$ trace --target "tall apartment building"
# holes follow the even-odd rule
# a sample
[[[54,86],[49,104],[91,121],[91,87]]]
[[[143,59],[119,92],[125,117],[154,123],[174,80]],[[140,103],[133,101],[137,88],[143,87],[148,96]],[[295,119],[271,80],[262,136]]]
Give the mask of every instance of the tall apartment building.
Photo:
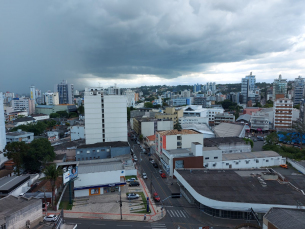
[[[181,92],[181,96],[184,98],[189,98],[191,94],[190,95],[190,90],[185,90]]]
[[[287,81],[286,79],[282,79],[282,77],[280,74],[278,79],[274,79],[273,86],[273,98],[274,102],[276,99],[276,95],[282,95],[283,93],[284,97],[287,97]]]
[[[274,128],[277,129],[291,129],[292,127],[292,117],[293,107],[293,103],[290,99],[284,98],[279,98],[274,101]],[[283,94],[282,97],[284,96]]]
[[[216,83],[214,82],[207,82],[209,83],[205,83],[207,84],[202,86],[202,91],[205,93],[212,92],[209,94],[215,94],[216,92]]]
[[[35,86],[31,86],[30,89],[30,99],[35,101],[36,104],[36,91]]]
[[[126,96],[116,95],[107,95],[102,87],[95,88],[85,88],[84,102],[85,114],[85,130],[86,144],[92,144],[100,142],[127,141],[127,103]]]
[[[301,99],[305,98],[304,97],[305,83],[305,79],[300,76],[299,77],[295,79],[294,84],[294,96],[293,94],[294,102],[293,100],[295,106],[296,105],[301,103]]]
[[[59,104],[74,104],[74,86],[73,84],[69,84],[68,85],[67,80],[63,80],[60,84],[56,84],[54,87],[54,91],[55,93],[58,92],[59,100]]]
[[[125,94],[127,98],[127,107],[135,107],[135,92],[129,89],[128,89],[124,92],[124,96]]]
[[[164,113],[157,113],[155,114],[155,118],[160,119],[166,120],[164,119],[172,120],[174,125],[178,122],[179,118],[183,116],[183,109],[177,109],[173,107],[166,107]]]
[[[194,84],[193,89],[193,91],[194,93],[202,91],[201,90],[201,85],[197,83],[198,84]]]
[[[241,87],[241,97],[242,95],[241,102],[242,104],[246,104],[248,102],[249,98],[249,94],[253,95],[254,93],[255,95],[256,87],[255,85],[256,81],[255,76],[254,74],[253,76],[251,71],[250,74],[250,75],[244,77],[246,78],[242,78]],[[253,99],[251,95],[251,100]]]
[[[107,91],[108,95],[121,95],[121,92],[119,86],[118,88],[116,83],[115,85],[108,88],[108,93]]]
[[[35,101],[28,98],[15,98],[11,100],[11,105],[15,112],[16,111],[27,111],[29,115],[35,113]]]
[[[55,93],[45,93],[44,96],[44,100],[47,106],[48,105],[59,105],[59,97],[58,92],[53,92]]]
[[[4,147],[5,149],[6,143],[6,139],[5,122],[4,111],[3,106],[4,108],[3,104],[3,100],[4,100],[2,92],[0,94],[0,151],[4,152],[3,151]]]

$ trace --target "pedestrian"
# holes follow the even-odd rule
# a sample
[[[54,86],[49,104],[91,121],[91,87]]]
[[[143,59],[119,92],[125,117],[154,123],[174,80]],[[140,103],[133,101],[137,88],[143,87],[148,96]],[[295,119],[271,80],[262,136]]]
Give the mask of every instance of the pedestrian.
[[[146,220],[146,214],[144,214],[144,220]]]

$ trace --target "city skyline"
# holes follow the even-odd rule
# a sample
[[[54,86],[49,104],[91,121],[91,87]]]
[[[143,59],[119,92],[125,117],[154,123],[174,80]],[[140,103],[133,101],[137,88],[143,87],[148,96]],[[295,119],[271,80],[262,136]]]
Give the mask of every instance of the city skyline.
[[[0,72],[2,79],[0,91],[15,91],[26,92],[32,84],[43,91],[52,90],[54,84],[64,79],[74,84],[77,90],[89,86],[100,86],[108,87],[117,83],[123,88],[136,87],[143,85],[186,85],[201,84],[212,81],[217,83],[240,83],[240,79],[253,72],[259,82],[271,83],[281,74],[286,80],[293,80],[303,73],[305,60],[304,14],[302,10],[305,5],[303,1],[245,2],[241,1],[219,2],[208,1],[190,1],[144,2],[138,1],[114,2],[95,1],[85,2],[37,1],[29,2],[17,1],[0,3],[0,28],[3,32],[1,37]]]

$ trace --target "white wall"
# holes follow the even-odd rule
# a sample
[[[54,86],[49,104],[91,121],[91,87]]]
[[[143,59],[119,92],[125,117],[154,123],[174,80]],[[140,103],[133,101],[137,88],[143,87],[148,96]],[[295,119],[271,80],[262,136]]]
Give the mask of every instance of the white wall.
[[[152,121],[148,122],[141,122],[141,132],[143,136],[144,137],[145,137],[149,136],[154,135],[154,122]]]
[[[135,169],[131,170],[125,170],[125,176],[137,175],[137,170]]]
[[[286,159],[280,156],[278,157],[271,157],[252,159],[230,160],[226,161],[212,162],[206,162],[204,159],[204,165],[208,163],[208,169],[229,169],[231,164],[232,167],[230,168],[235,169],[244,169],[257,168],[273,166],[278,166],[281,164],[286,164]],[[256,160],[258,160],[258,163],[256,163]],[[214,166],[212,165],[217,164]],[[248,163],[246,162],[249,161]]]
[[[204,165],[209,162],[213,163],[216,162],[221,162],[222,160],[222,151],[220,150],[212,150],[210,151],[203,151],[202,153],[203,159],[203,163]]]
[[[295,162],[294,160],[287,158],[287,162],[288,162],[296,169],[305,175],[305,167]],[[285,164],[284,162],[283,164]]]
[[[83,190],[74,190],[74,194],[76,198],[78,197],[89,196],[89,189],[85,189]]]
[[[85,126],[72,126],[71,131],[71,141],[77,140],[80,139],[84,139],[85,137]]]
[[[157,121],[157,129],[158,131],[167,130],[173,130],[173,121]],[[152,136],[154,134],[153,132]]]
[[[181,135],[182,139],[182,147],[180,148],[191,148],[191,143],[193,142],[197,142],[203,145],[203,134],[188,134],[186,135]]]
[[[4,112],[3,101],[3,95],[1,91],[0,96],[0,151],[3,151],[4,147],[5,149],[6,143],[6,139],[5,122]]]
[[[86,140],[86,144],[92,144],[96,143],[101,142],[103,141],[102,122],[102,110],[101,99],[101,95],[86,95],[85,93],[84,99],[85,119],[85,126],[86,126],[85,130]]]
[[[127,132],[127,104],[126,97],[124,96],[112,95],[107,95],[109,96],[104,96],[104,104],[105,126],[105,138],[106,142],[117,141],[128,141]]]

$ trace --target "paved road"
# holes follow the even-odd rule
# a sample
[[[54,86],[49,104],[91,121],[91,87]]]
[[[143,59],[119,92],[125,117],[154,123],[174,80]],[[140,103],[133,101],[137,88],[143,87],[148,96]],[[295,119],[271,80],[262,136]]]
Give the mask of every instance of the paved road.
[[[145,172],[149,178],[145,180],[147,186],[151,193],[157,192],[163,202],[163,205],[166,210],[167,214],[161,221],[167,225],[175,225],[177,229],[177,227],[188,229],[195,228],[199,228],[199,226],[206,226],[199,222],[187,213],[186,209],[181,205],[178,199],[171,198],[171,192],[168,187],[171,181],[167,178],[161,178],[159,172],[160,168],[154,168],[150,162],[149,163],[148,155],[143,153],[142,152],[140,156],[140,147],[132,141],[130,141],[131,148],[132,146],[138,159],[137,166],[138,164],[138,170],[141,174]],[[162,204],[161,202],[156,204]]]

